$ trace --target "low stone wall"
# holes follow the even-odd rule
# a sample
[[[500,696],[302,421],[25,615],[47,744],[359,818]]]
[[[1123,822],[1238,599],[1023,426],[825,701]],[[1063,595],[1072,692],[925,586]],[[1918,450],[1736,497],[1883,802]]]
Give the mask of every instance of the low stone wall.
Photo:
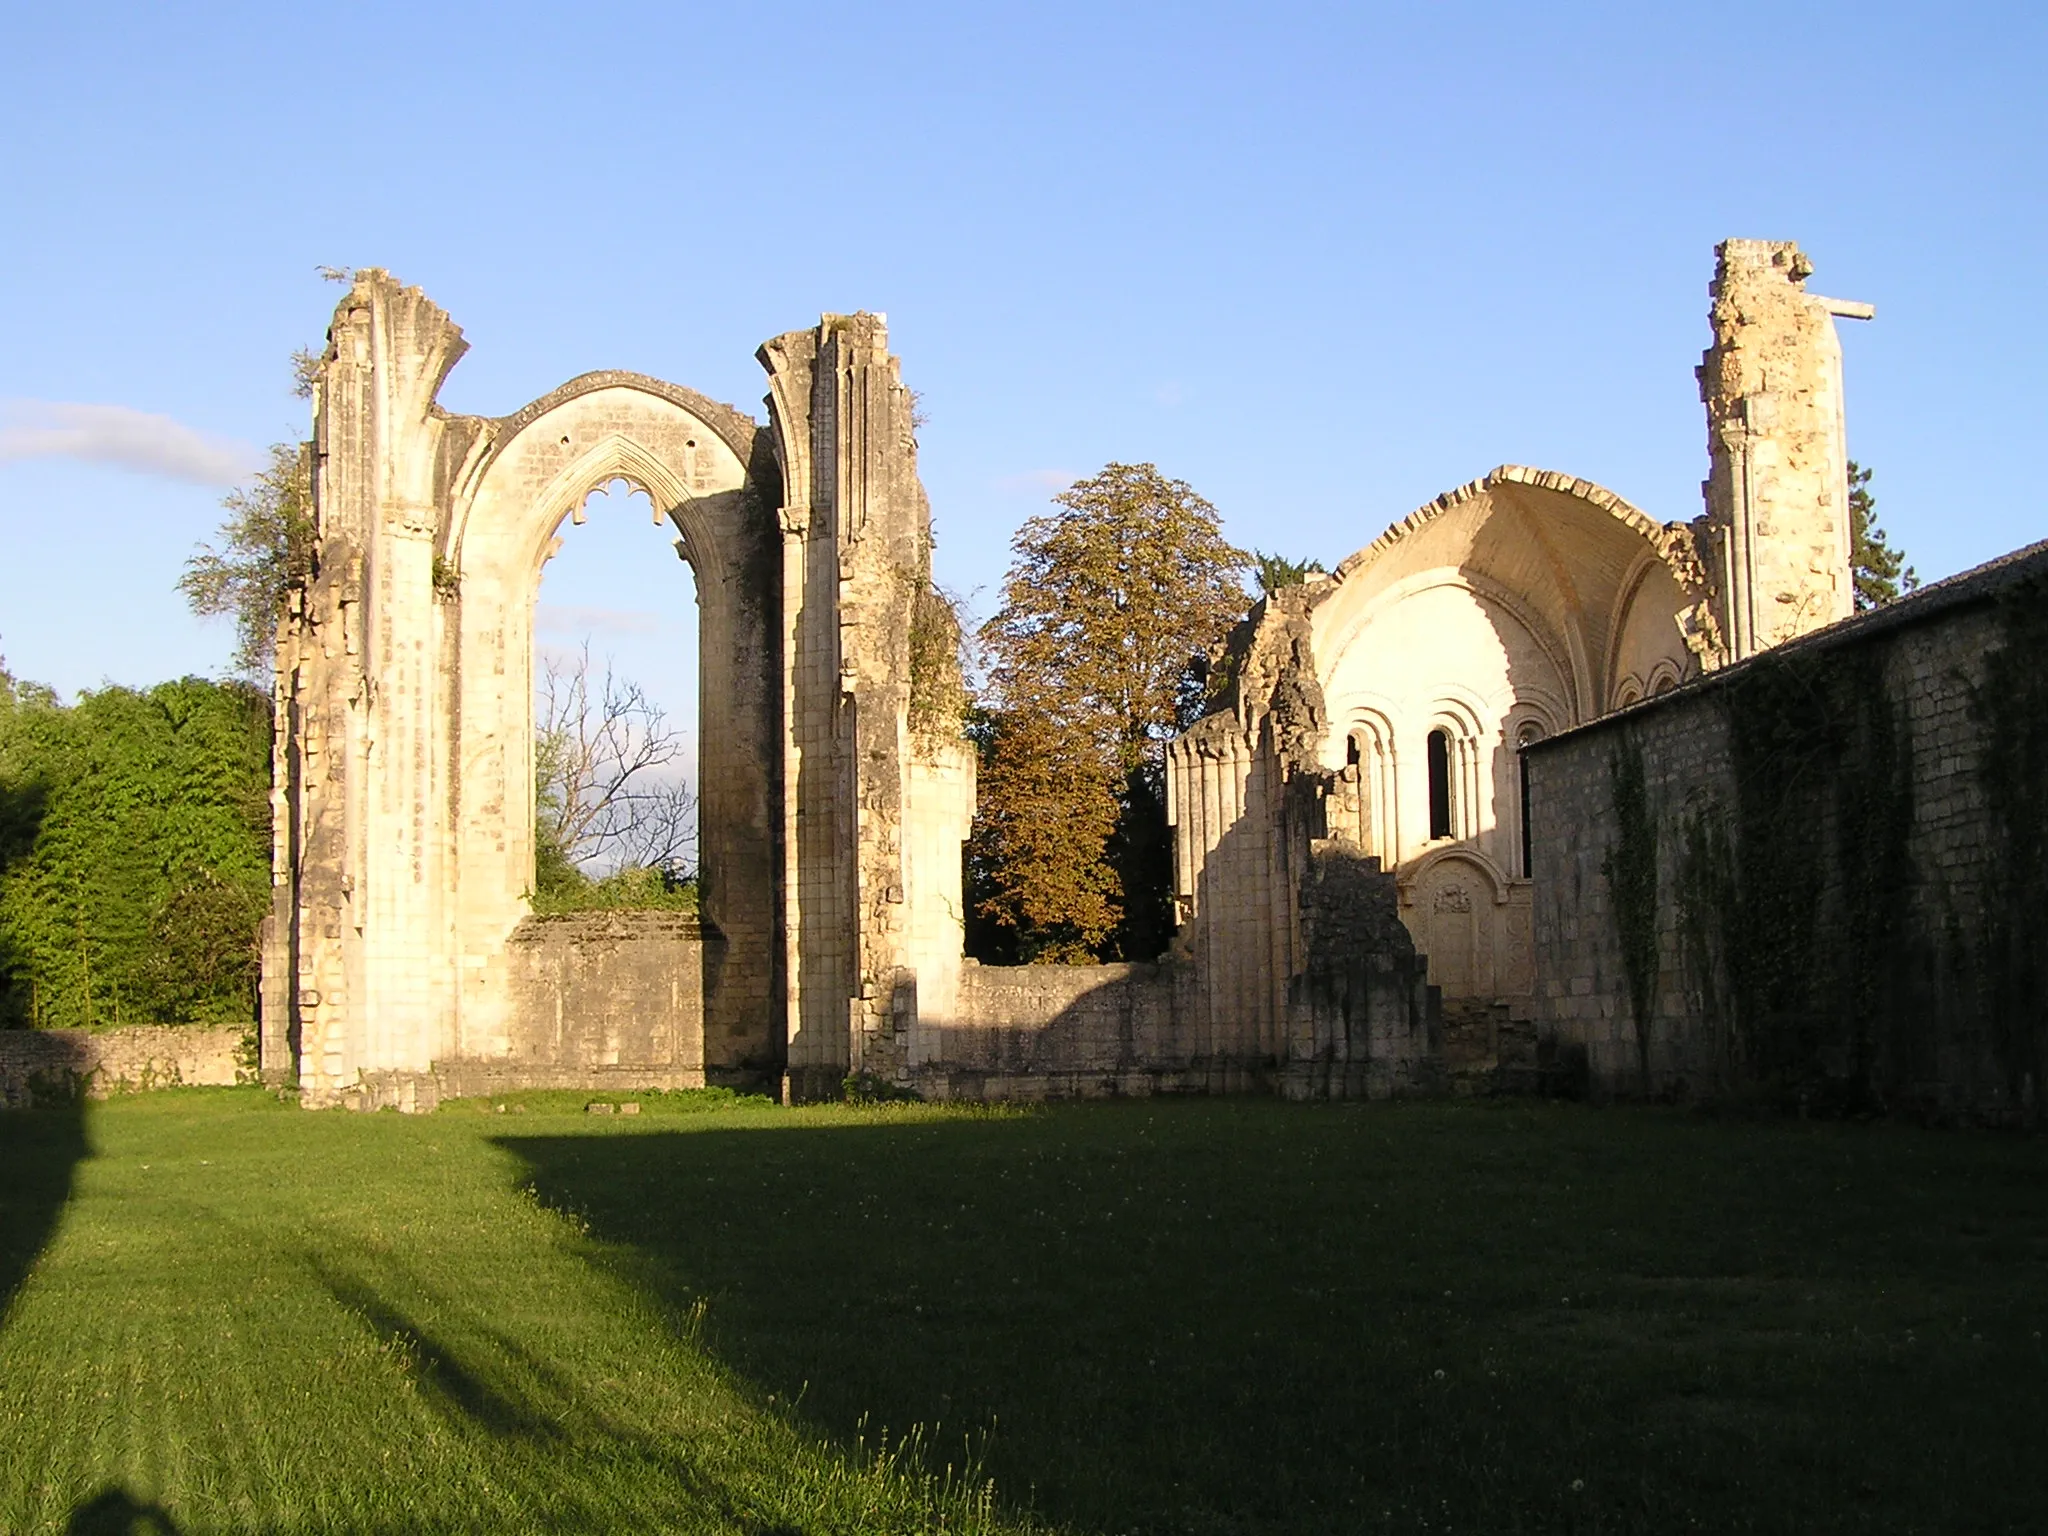
[[[1580,1054],[1594,1092],[1763,1096],[1825,1108],[1906,1112],[1997,1123],[2041,1123],[2048,1076],[2048,947],[2040,936],[2048,890],[2048,692],[2040,659],[2048,644],[2048,545],[2040,545],[1530,749],[1539,1043]]]
[[[41,1098],[105,1097],[112,1093],[186,1085],[229,1085],[255,1081],[250,1025],[217,1026],[134,1026],[105,1030],[0,1030],[0,1107],[23,1107]]]
[[[1418,969],[1382,952],[1361,950],[1349,965],[1297,979],[1284,1040],[1266,1043],[1236,1021],[1215,1019],[1197,966],[1182,958],[1149,964],[987,966],[964,963],[956,1020],[914,1028],[906,1086],[929,1099],[1020,1100],[1195,1093],[1271,1092],[1293,1097],[1376,1098],[1433,1089],[1441,1044],[1433,991],[1414,985]]]
[[[509,1053],[501,1059],[451,1059],[434,1063],[434,1098],[476,1096],[525,1088],[612,1090],[693,1088],[705,1086],[704,1005],[707,971],[723,959],[724,940],[694,914],[665,911],[598,911],[526,918],[508,944],[512,1012]],[[423,1085],[414,1085],[410,1108],[431,1107],[419,1100]]]
[[[1182,975],[1172,966],[1138,964],[983,966],[969,960],[962,968],[957,1020],[916,1027],[910,1054],[910,1086],[929,1099],[1034,1099],[1189,1091],[1208,1087],[1209,1065],[1193,1059],[1176,1032],[1175,989]]]

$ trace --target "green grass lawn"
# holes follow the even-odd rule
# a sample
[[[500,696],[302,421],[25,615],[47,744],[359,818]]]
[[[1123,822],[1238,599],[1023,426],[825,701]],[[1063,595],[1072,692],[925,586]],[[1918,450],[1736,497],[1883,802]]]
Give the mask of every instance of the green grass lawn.
[[[1058,1529],[1082,1532],[2043,1530],[2048,1520],[2048,1140],[1862,1126],[1715,1122],[1673,1112],[1477,1104],[1291,1106],[1262,1101],[1131,1102],[1012,1114],[906,1107],[794,1110],[653,1097],[637,1118],[586,1116],[567,1096],[525,1096],[518,1114],[461,1104],[423,1118],[300,1113],[251,1090],[187,1090],[0,1119],[0,1531],[698,1531],[788,1533]]]

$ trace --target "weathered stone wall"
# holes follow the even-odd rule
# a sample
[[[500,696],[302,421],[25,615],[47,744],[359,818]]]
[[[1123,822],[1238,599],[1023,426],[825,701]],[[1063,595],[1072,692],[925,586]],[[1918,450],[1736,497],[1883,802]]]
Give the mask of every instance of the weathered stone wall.
[[[693,915],[656,911],[617,911],[529,917],[516,928],[509,945],[513,1024],[505,1069],[537,1082],[542,1077],[596,1081],[624,1074],[642,1079],[645,1087],[696,1087],[705,1083],[705,997],[708,983],[726,960],[724,939]]]
[[[945,1024],[920,1023],[911,1040],[909,1084],[928,1098],[1025,1099],[1135,1095],[1209,1087],[1209,1063],[1200,1060],[1176,1022],[1175,992],[1188,979],[1173,967],[1140,964],[984,966],[968,960],[960,973],[957,1019]]]
[[[713,1061],[707,1074],[707,997],[715,995],[720,968],[732,962],[726,940],[693,913],[625,910],[530,916],[520,922],[507,945],[504,1050],[436,1059],[428,1074],[367,1071],[345,1101],[356,1108],[432,1109],[440,1100],[528,1089],[686,1089],[720,1081],[752,1086],[756,1080]]]
[[[0,1107],[24,1107],[38,1098],[104,1097],[112,1093],[186,1085],[224,1086],[255,1080],[249,1025],[219,1026],[134,1026],[105,1030],[0,1030]]]
[[[1583,1054],[1592,1087],[1606,1093],[1757,1094],[1828,1108],[1906,1111],[2002,1122],[2039,1120],[2048,1050],[2048,964],[2039,933],[2048,862],[2040,786],[2048,780],[2048,689],[2036,680],[2048,609],[2048,545],[2040,545],[1531,749],[1539,1031],[1549,1044]]]
[[[1302,919],[1306,942],[1303,972],[1281,980],[1278,1018],[1219,1014],[1214,980],[1185,952],[1153,964],[983,966],[968,960],[961,970],[955,1015],[947,1022],[922,1019],[908,1032],[906,1085],[928,1098],[1027,1099],[1180,1093],[1276,1092],[1292,1097],[1380,1098],[1437,1087],[1442,1043],[1436,996],[1394,913],[1394,888],[1375,863],[1338,844],[1325,843],[1310,856]]]

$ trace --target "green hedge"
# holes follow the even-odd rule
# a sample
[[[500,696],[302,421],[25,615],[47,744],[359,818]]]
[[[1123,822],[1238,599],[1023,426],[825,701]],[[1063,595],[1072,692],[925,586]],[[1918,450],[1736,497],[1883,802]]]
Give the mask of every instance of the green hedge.
[[[55,1027],[234,1021],[253,1018],[258,970],[257,933],[269,897],[269,701],[248,686],[190,678],[140,691],[109,686],[65,707],[49,691],[0,674],[0,1025]]]

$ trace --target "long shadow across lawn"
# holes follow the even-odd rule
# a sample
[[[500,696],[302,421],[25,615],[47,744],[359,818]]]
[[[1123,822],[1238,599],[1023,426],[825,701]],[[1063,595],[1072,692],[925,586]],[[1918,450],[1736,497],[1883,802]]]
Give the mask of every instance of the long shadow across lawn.
[[[759,1128],[508,1138],[543,1196],[642,1257],[647,1282],[677,1309],[708,1300],[709,1337],[730,1360],[832,1437],[935,1426],[938,1446],[980,1436],[1002,1493],[1085,1530],[1313,1532],[1383,1526],[1483,1529],[2024,1529],[2048,1503],[2048,1464],[2034,1438],[2048,1414],[2043,1296],[2048,1288],[2048,1143],[1873,1129],[1714,1125],[1676,1116],[1545,1108],[1295,1106],[1216,1102],[1090,1106],[1015,1117],[767,1118]]]
[[[4,1323],[14,1296],[55,1231],[72,1191],[76,1167],[89,1154],[82,1105],[74,1100],[62,1099],[27,1109],[0,1110],[0,1323]]]

